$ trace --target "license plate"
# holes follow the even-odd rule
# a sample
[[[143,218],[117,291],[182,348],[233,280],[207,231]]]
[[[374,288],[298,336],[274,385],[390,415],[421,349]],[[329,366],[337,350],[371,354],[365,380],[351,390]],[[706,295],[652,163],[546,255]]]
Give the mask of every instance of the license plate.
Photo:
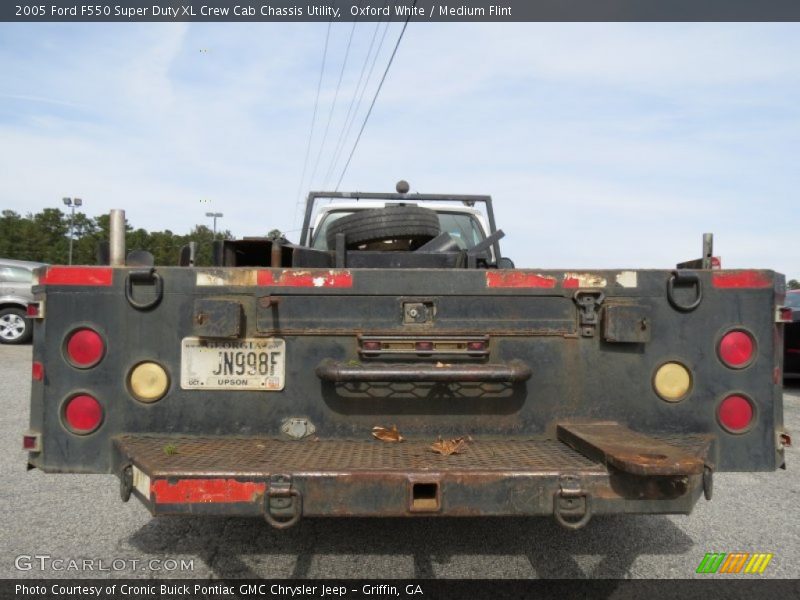
[[[228,341],[187,337],[182,340],[181,369],[181,389],[232,390],[253,390],[278,391],[284,389],[285,377],[285,341],[281,339],[267,338],[252,338]]]

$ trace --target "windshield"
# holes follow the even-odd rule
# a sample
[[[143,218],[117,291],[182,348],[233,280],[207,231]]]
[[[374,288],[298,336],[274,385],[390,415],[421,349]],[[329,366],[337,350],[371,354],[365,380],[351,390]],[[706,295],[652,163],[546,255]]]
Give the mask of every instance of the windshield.
[[[439,220],[441,231],[449,233],[458,244],[461,249],[470,249],[486,238],[480,224],[474,216],[470,214],[449,212],[437,212]],[[328,249],[326,238],[327,231],[330,224],[339,219],[356,211],[342,210],[327,213],[315,231],[312,247],[324,250]]]

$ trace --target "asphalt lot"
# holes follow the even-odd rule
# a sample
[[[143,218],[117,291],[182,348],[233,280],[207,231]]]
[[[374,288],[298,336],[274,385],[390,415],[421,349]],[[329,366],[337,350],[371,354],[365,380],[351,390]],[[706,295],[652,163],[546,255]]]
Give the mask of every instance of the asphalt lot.
[[[0,472],[2,476],[0,526],[0,577],[192,577],[205,578],[250,577],[410,578],[421,577],[511,578],[551,577],[648,578],[690,578],[706,552],[772,552],[775,556],[762,577],[800,578],[800,455],[796,447],[788,449],[788,470],[769,473],[716,475],[713,502],[700,501],[692,516],[595,517],[585,529],[573,533],[562,529],[551,519],[305,519],[292,529],[277,532],[261,520],[243,519],[152,518],[138,501],[120,502],[116,477],[95,475],[46,475],[38,471],[27,472],[20,438],[28,423],[30,347],[0,346],[0,445]],[[785,421],[789,431],[800,432],[800,384],[785,390]],[[94,571],[56,570],[63,565],[52,560],[94,560]],[[193,569],[182,571],[170,561],[191,560]],[[110,572],[97,572],[99,559]],[[153,559],[163,562],[147,565]]]

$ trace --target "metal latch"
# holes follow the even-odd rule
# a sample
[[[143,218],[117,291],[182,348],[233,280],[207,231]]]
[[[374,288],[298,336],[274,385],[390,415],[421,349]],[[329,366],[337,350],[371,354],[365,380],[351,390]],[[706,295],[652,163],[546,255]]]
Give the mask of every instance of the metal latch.
[[[578,306],[579,314],[579,322],[582,337],[593,337],[599,321],[599,309],[605,297],[604,292],[597,290],[583,290],[575,292],[573,299]]]
[[[590,496],[582,487],[580,478],[574,475],[562,475],[559,479],[559,489],[554,495],[554,517],[559,524],[568,529],[579,529],[586,525],[591,517],[591,507]]]
[[[163,297],[163,280],[153,267],[143,269],[135,269],[127,272],[125,282],[125,291],[126,299],[133,308],[143,311],[152,309],[159,304]],[[154,288],[154,293],[148,300],[142,301],[134,299],[134,283],[145,284],[152,284]]]
[[[403,324],[420,324],[429,323],[433,321],[435,309],[432,302],[403,302]]]
[[[265,498],[265,520],[274,527],[280,529],[288,528],[297,523],[302,513],[302,497],[299,491],[292,486],[292,477],[288,475],[272,475]]]

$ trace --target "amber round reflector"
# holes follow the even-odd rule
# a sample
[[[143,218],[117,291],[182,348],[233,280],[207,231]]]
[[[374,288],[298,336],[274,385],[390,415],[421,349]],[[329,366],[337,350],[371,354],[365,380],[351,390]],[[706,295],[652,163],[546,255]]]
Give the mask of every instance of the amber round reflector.
[[[739,330],[728,332],[724,335],[720,342],[718,350],[720,358],[724,364],[732,368],[741,368],[747,366],[752,360],[754,355],[755,345],[752,337],[746,332]]]
[[[654,379],[654,386],[655,390],[662,399],[671,402],[677,402],[683,399],[687,395],[691,388],[692,381],[690,372],[686,367],[679,363],[675,362],[668,362],[661,366],[656,372]]]
[[[80,434],[87,434],[92,432],[98,428],[102,422],[103,416],[103,411],[98,401],[90,395],[82,394],[74,397],[67,401],[64,410],[64,420],[69,429],[75,433]]]
[[[169,379],[167,374],[163,367],[156,363],[152,362],[144,362],[136,366],[131,372],[129,379],[129,383],[131,391],[135,398],[143,402],[154,402],[163,397],[167,390],[169,385]]]
[[[100,362],[105,352],[105,345],[103,339],[96,331],[86,328],[75,330],[70,336],[66,345],[66,350],[69,361],[75,366],[81,368],[88,368],[93,366]]]
[[[739,395],[730,395],[721,402],[718,409],[718,418],[721,425],[730,432],[735,433],[739,433],[748,429],[752,421],[754,414],[754,409],[752,404],[746,397]]]

